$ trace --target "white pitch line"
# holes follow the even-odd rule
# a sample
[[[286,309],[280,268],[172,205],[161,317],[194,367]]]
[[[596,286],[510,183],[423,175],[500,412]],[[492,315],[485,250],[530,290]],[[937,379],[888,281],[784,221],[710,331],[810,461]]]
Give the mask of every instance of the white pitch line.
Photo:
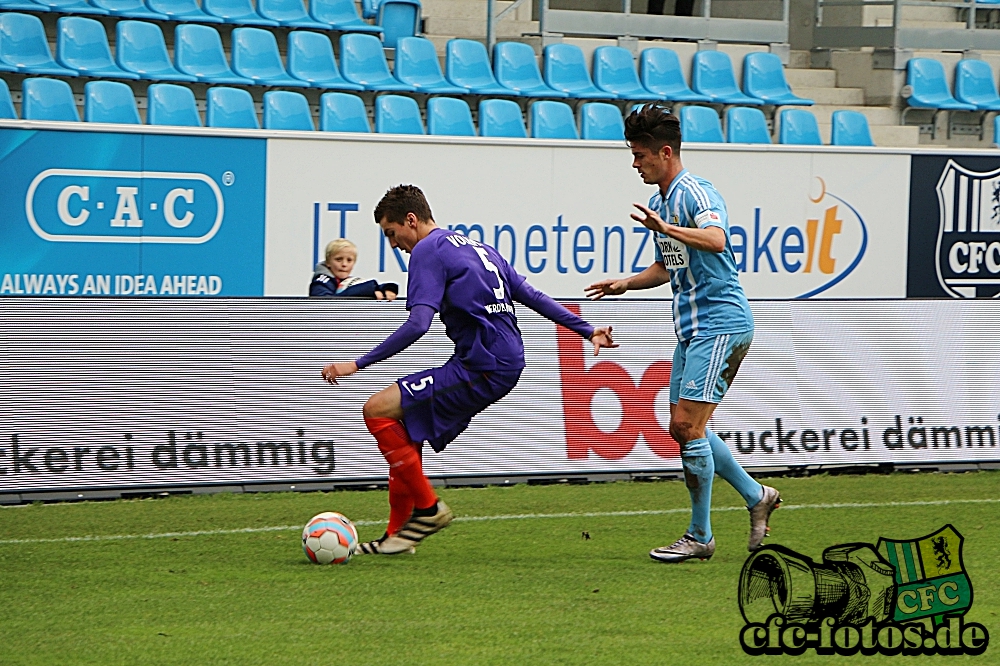
[[[26,539],[0,539],[0,545],[79,542],[90,542],[172,538],[301,530],[301,526],[293,525],[277,526],[139,534],[77,536],[73,537]],[[620,517],[675,514],[690,512],[690,507],[672,509],[599,512],[538,513],[480,516],[460,516],[455,518],[455,522],[470,522],[601,517]],[[966,504],[1000,503],[1000,497],[979,499],[930,500],[870,503],[857,502],[791,505],[782,503],[781,509],[786,510],[821,510],[851,508],[890,508],[924,506],[941,506]],[[386,524],[384,520],[358,520],[353,523],[360,526],[370,526]],[[745,506],[713,507],[715,512],[746,511]]]

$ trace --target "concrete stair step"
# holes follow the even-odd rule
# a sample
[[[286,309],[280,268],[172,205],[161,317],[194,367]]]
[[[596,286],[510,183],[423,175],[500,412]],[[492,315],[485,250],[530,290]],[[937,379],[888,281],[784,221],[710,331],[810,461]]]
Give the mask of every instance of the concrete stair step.
[[[832,88],[836,87],[836,71],[831,69],[787,68],[784,75],[790,86],[797,87],[821,88],[826,87]]]
[[[477,19],[485,24],[486,16],[486,10],[484,5],[480,3],[457,0],[430,0],[422,4],[422,16],[427,17],[433,17],[459,19]],[[529,4],[525,3],[511,14],[507,15],[502,21],[515,20],[531,20],[531,8]],[[498,14],[514,3],[509,0],[496,0],[496,10]]]
[[[865,101],[863,88],[843,88],[796,86],[792,85],[792,90],[796,95],[812,100],[818,104],[825,105],[863,105]]]
[[[966,24],[962,22],[950,21],[940,21],[914,20],[904,19],[900,27],[927,29],[960,30],[966,29]],[[891,27],[892,23],[891,19],[877,19],[875,22],[875,27]]]
[[[809,69],[811,66],[811,53],[807,50],[791,50],[789,54],[789,59],[788,68],[795,69]]]
[[[481,38],[485,37],[486,24],[485,17],[475,19],[445,18],[428,16],[424,22],[424,31],[428,34],[450,35],[465,38]],[[537,33],[539,30],[537,21],[515,21],[506,19],[496,23],[496,33],[498,38],[518,37],[526,33]]]
[[[904,23],[908,21],[954,22],[959,19],[955,9],[947,7],[915,6],[904,6],[901,17]],[[873,26],[881,21],[891,25],[893,12],[891,6],[874,6],[872,7],[864,7],[863,12],[864,25]]]
[[[832,112],[839,110],[851,110],[863,113],[871,126],[878,125],[897,125],[899,121],[899,112],[891,107],[850,105],[834,105],[818,104],[808,108],[817,118],[819,124],[830,124],[832,120]]]

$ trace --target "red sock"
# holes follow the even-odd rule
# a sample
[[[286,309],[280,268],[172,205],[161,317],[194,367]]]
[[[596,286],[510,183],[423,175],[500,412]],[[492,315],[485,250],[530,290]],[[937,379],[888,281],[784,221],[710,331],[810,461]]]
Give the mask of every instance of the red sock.
[[[404,482],[390,470],[389,481],[388,479],[390,514],[386,532],[391,535],[397,532],[411,516],[414,506],[414,502]]]
[[[394,419],[386,418],[365,418],[366,425],[377,441],[380,450],[390,466],[390,475],[398,477],[407,490],[415,508],[422,509],[432,507],[437,501],[437,496],[422,471],[422,465],[417,445],[412,442],[402,423]]]

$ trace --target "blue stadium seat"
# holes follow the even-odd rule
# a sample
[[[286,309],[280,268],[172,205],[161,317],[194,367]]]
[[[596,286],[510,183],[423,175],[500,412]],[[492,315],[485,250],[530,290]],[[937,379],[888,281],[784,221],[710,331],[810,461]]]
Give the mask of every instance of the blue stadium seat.
[[[203,10],[210,15],[219,17],[227,23],[243,25],[278,26],[278,22],[261,16],[255,11],[251,0],[202,0]]]
[[[22,119],[26,120],[79,122],[80,120],[73,94],[69,84],[64,81],[45,78],[27,78],[22,81]]]
[[[58,65],[53,59],[48,44],[44,27],[40,19],[36,16],[16,13],[0,13],[0,64],[5,65],[4,71],[15,71],[28,74],[42,74],[68,76],[75,76],[76,72]]]
[[[564,102],[550,101],[537,101],[532,104],[530,109],[531,117],[531,134],[532,138],[553,139],[579,139],[575,119],[572,108]]]
[[[33,0],[50,11],[61,13],[104,15],[108,15],[109,11],[105,9],[92,5],[83,0]]]
[[[17,119],[17,115],[13,103],[6,81],[0,78],[0,119]]]
[[[331,25],[312,20],[306,11],[303,0],[258,0],[257,9],[261,16],[276,21],[283,26],[297,28],[306,28],[324,30],[329,30]]]
[[[726,134],[727,142],[734,143],[771,143],[771,138],[768,130],[766,118],[760,109],[749,107],[730,107],[726,113]]]
[[[377,10],[377,25],[383,29],[383,42],[385,48],[397,48],[398,39],[417,36],[420,32],[421,8],[420,0],[381,0]]]
[[[783,64],[778,56],[772,53],[755,52],[745,55],[743,69],[744,89],[748,95],[761,99],[768,104],[777,106],[788,105],[811,106],[815,101],[794,95],[785,77]]]
[[[811,111],[800,109],[786,109],[781,111],[780,118],[779,143],[795,145],[823,145],[816,118]]]
[[[202,123],[193,92],[189,87],[172,84],[153,84],[147,88],[147,124],[152,125],[160,125],[202,127]]]
[[[963,59],[957,63],[955,73],[955,98],[960,102],[974,105],[978,110],[995,111],[1000,111],[1000,98],[990,65],[986,61],[971,59]]]
[[[289,91],[269,91],[263,95],[263,124],[265,129],[311,131],[315,130],[307,99],[301,93]]]
[[[227,84],[248,85],[254,82],[249,78],[238,76],[231,70],[224,51],[219,33],[212,26],[191,25],[178,25],[175,30],[175,61],[177,69],[186,74],[197,77],[197,81],[214,84]]]
[[[545,47],[543,71],[546,84],[553,89],[568,93],[570,97],[582,99],[617,99],[617,94],[599,90],[593,83],[587,68],[583,53],[579,46],[572,44],[553,44]]]
[[[134,19],[157,20],[169,20],[168,16],[164,14],[150,10],[142,0],[91,0],[91,4],[106,10],[113,16]]]
[[[378,38],[372,35],[355,33],[341,35],[340,40],[341,67],[344,78],[353,83],[363,86],[365,90],[386,91],[415,91],[414,87],[399,81],[390,73],[381,42]]]
[[[696,52],[693,57],[692,66],[692,88],[695,92],[710,97],[712,102],[724,104],[763,105],[763,100],[746,95],[737,86],[731,61],[727,53],[719,51],[713,51],[706,50]]]
[[[377,17],[379,0],[361,0],[362,10],[362,18],[369,19],[374,19]]]
[[[366,110],[362,99],[355,95],[344,93],[324,93],[320,99],[320,130],[335,132],[354,132],[367,133],[371,130]]]
[[[434,94],[468,94],[470,89],[449,84],[442,75],[434,43],[427,39],[418,37],[404,37],[397,42],[395,58],[394,71],[397,79],[406,84],[412,85],[419,92]]]
[[[527,132],[521,110],[517,103],[510,100],[488,99],[479,103],[479,124],[480,136],[490,137],[527,138]]]
[[[693,92],[688,85],[681,68],[679,59],[675,51],[662,48],[648,48],[642,51],[640,58],[640,82],[649,91],[656,94],[669,101],[680,102],[708,102],[712,100],[707,96]]]
[[[527,44],[515,42],[500,42],[494,46],[494,71],[497,81],[503,86],[511,90],[517,91],[524,95],[534,97],[544,97],[565,98],[569,96],[566,92],[558,91],[545,84],[541,76],[533,48]]]
[[[702,106],[685,106],[680,109],[679,116],[683,142],[696,142],[721,143],[725,141],[723,136],[720,118],[714,109]]]
[[[57,23],[57,59],[60,64],[88,76],[107,78],[139,79],[138,75],[131,72],[126,72],[116,65],[112,57],[104,26],[96,20],[79,17],[61,17]]]
[[[116,50],[117,62],[121,69],[138,74],[142,79],[192,82],[197,81],[196,77],[179,72],[173,67],[168,54],[163,35],[158,26],[151,23],[129,20],[122,20],[117,23]]]
[[[663,99],[661,95],[646,90],[640,82],[637,74],[633,57],[630,51],[621,47],[603,46],[595,50],[593,56],[593,76],[596,86],[603,90],[616,93],[620,99],[657,101]]]
[[[927,58],[911,58],[907,64],[907,83],[912,89],[912,93],[906,101],[910,107],[955,110],[975,110],[976,106],[957,101],[952,95],[945,77],[943,66],[939,61]]]
[[[994,116],[994,137],[993,146],[1000,146],[1000,115]]]
[[[206,125],[210,127],[215,127],[249,129],[259,129],[259,124],[252,97],[246,90],[226,87],[215,87],[207,90]]]
[[[624,124],[622,114],[619,108],[611,104],[594,102],[583,105],[580,111],[581,138],[585,140],[599,140],[624,141]]]
[[[294,31],[288,34],[288,73],[295,78],[309,82],[311,86],[330,89],[361,91],[364,87],[346,81],[341,75],[336,62],[331,42],[326,35],[303,31]]]
[[[192,21],[204,23],[223,23],[222,19],[208,14],[201,9],[196,0],[146,0],[149,8],[158,13],[166,14],[171,20],[185,22]]]
[[[846,110],[833,111],[832,117],[831,138],[831,145],[864,146],[875,146],[871,136],[867,117],[861,112]]]
[[[0,0],[0,10],[7,11],[22,11],[45,12],[49,11],[48,7],[46,7],[38,3],[28,0]]]
[[[506,95],[519,96],[517,92],[500,85],[494,76],[485,47],[481,42],[463,39],[453,39],[448,41],[446,48],[445,76],[449,82],[455,85],[468,88],[475,94],[484,95]]]
[[[236,74],[251,79],[259,85],[309,87],[307,82],[289,76],[285,70],[274,34],[270,31],[256,28],[236,28],[231,32],[233,68]]]
[[[435,97],[427,100],[427,124],[428,134],[435,135],[466,136],[476,136],[470,108],[464,100],[446,97]]]
[[[364,23],[357,12],[353,0],[309,0],[309,10],[312,18],[319,22],[329,24],[333,29],[348,32],[364,32],[378,34],[382,34],[382,28]]]
[[[375,133],[411,134],[426,134],[421,120],[419,107],[414,99],[397,95],[383,95],[376,98],[375,103]]]
[[[141,122],[133,91],[127,84],[119,82],[102,80],[88,82],[85,86],[85,106],[84,121],[91,122],[129,124],[140,124]]]

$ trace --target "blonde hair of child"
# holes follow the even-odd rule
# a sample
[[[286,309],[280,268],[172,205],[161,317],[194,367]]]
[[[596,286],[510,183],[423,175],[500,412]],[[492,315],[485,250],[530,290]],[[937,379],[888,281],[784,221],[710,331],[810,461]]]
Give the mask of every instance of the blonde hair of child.
[[[355,256],[356,259],[358,253],[356,245],[348,239],[341,238],[332,241],[328,243],[325,249],[325,258],[328,260],[335,255],[343,250],[347,250]]]

